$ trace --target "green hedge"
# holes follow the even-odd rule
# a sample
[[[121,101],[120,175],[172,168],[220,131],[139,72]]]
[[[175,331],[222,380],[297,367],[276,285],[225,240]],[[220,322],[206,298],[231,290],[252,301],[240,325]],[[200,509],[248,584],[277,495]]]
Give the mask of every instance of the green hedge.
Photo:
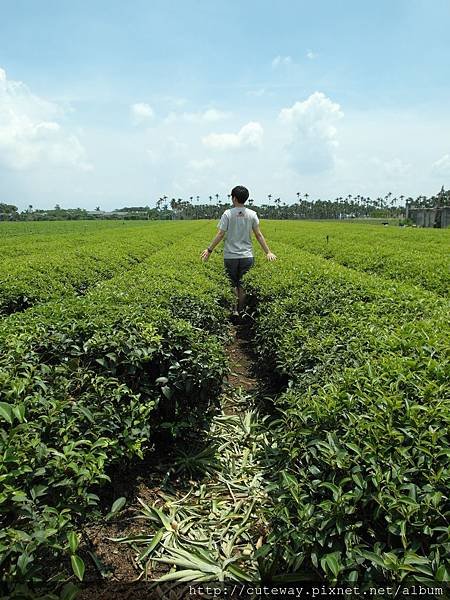
[[[263,265],[247,276],[247,286],[255,313],[255,349],[261,371],[277,375],[278,392],[272,425],[274,447],[268,451],[273,467],[281,473],[272,494],[278,499],[273,513],[274,533],[270,541],[278,560],[277,571],[348,581],[372,581],[406,576],[443,582],[449,575],[450,546],[448,541],[450,512],[449,425],[450,416],[448,303],[431,293],[357,272],[279,244],[279,263]]]
[[[6,244],[8,239],[0,243],[0,253],[5,250],[5,255],[0,268],[0,317],[24,310],[34,305],[54,299],[84,295],[91,288],[101,281],[109,279],[141,262],[174,243],[206,228],[204,223],[189,225],[180,221],[163,225],[151,223],[141,228],[124,226],[120,229],[102,229],[98,232],[81,235],[76,228],[68,234],[55,234],[45,241],[38,236],[13,239],[14,245]],[[30,251],[23,255],[14,256],[13,252],[27,247]]]
[[[230,301],[230,292],[218,261],[203,266],[198,259],[201,235],[190,241],[176,244],[126,273],[101,284],[81,298],[48,303],[4,319],[0,325],[0,451],[4,458],[0,471],[0,505],[4,523],[0,535],[0,562],[3,572],[3,585],[12,593],[15,582],[33,586],[46,581],[45,560],[52,556],[54,560],[67,550],[66,534],[83,518],[95,511],[97,486],[107,481],[107,469],[116,462],[142,456],[145,451],[153,447],[159,433],[169,431],[173,437],[182,436],[204,424],[210,404],[215,401],[228,369],[223,348],[227,332],[227,305]]]
[[[423,228],[425,229],[403,228],[396,226],[384,227],[380,225],[372,225],[343,222],[316,222],[292,221],[280,223],[271,221],[263,226],[271,243],[280,242],[325,258],[354,269],[386,278],[412,284],[447,297],[450,289],[450,230]]]

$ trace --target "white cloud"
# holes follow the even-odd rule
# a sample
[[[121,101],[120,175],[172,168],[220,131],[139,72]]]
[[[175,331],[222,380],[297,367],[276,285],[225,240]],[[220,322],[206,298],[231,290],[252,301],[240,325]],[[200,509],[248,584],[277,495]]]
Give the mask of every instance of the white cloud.
[[[195,170],[200,171],[211,168],[215,166],[215,161],[209,158],[205,158],[207,159],[201,159],[199,160],[193,159],[188,163],[188,167],[189,167]]]
[[[290,65],[294,62],[293,61],[291,56],[276,56],[272,61],[271,66],[275,69],[282,66],[286,66]]]
[[[246,147],[258,148],[262,146],[263,133],[264,133],[262,126],[257,122],[250,122],[242,127],[238,133],[224,133],[222,134],[212,133],[202,139],[204,145],[212,149],[221,150],[236,149]]]
[[[306,54],[306,57],[311,60],[317,58],[318,54],[313,52],[312,50],[308,50]]]
[[[402,160],[398,158],[395,158],[391,160],[384,163],[384,167],[388,176],[388,177],[397,178],[404,177],[409,175],[411,171],[411,164],[407,163]]]
[[[167,165],[171,161],[185,158],[188,148],[188,144],[185,142],[174,136],[168,135],[164,135],[161,137],[157,137],[153,140],[154,146],[145,148],[145,153],[147,160],[153,164]]]
[[[130,109],[133,121],[136,125],[144,123],[153,118],[154,112],[152,108],[149,104],[145,103],[136,103],[131,105]]]
[[[450,176],[450,154],[445,154],[439,159],[433,162],[431,170],[432,170],[433,175],[440,176]]]
[[[167,136],[167,148],[172,155],[179,155],[184,153],[188,148],[187,142],[181,141],[177,137],[171,136]]]
[[[77,137],[66,132],[55,119],[62,117],[64,113],[60,107],[34,95],[30,91],[22,82],[14,81],[8,79],[4,70],[0,68],[0,165],[13,170],[24,170],[46,163],[55,166],[70,166],[85,170],[91,170],[92,166],[88,163],[85,150]]]
[[[343,115],[339,104],[333,102],[321,92],[315,92],[303,102],[296,102],[291,108],[283,108],[279,114],[279,121],[285,126],[289,133],[287,146],[293,166],[300,173],[311,173],[324,171],[333,167],[335,160],[335,152],[338,145],[336,123]]]
[[[170,123],[180,120],[187,122],[195,123],[208,122],[215,122],[229,118],[231,114],[227,112],[212,108],[199,112],[190,112],[180,113],[172,112],[166,117],[165,122]]]
[[[204,112],[202,116],[203,120],[210,122],[215,121],[217,121],[228,118],[230,116],[229,113],[222,111],[214,109],[209,109]]]
[[[388,178],[397,179],[402,178],[409,175],[411,171],[411,164],[406,163],[399,158],[395,158],[390,160],[383,160],[377,157],[375,157],[370,160],[370,164],[372,165],[381,171],[381,175]]]

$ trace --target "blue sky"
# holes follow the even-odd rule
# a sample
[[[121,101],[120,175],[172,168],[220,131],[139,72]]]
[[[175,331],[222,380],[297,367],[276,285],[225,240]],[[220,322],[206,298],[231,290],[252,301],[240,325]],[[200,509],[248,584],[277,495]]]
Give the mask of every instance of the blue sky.
[[[390,191],[398,195],[434,194],[442,185],[450,188],[450,83],[448,79],[450,4],[447,0],[308,1],[226,0],[129,1],[1,0],[2,33],[0,40],[0,201],[45,208],[56,205],[109,209],[126,205],[154,204],[160,195],[179,197],[220,195],[224,198],[234,184],[247,184],[256,203],[265,202],[269,193],[289,203],[295,200],[297,191],[321,198],[332,198],[350,193],[377,196]]]

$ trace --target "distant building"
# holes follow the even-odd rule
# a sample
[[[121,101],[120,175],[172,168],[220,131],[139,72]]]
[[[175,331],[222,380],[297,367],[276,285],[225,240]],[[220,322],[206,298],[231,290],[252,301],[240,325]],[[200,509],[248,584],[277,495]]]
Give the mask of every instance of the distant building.
[[[421,207],[407,207],[406,214],[406,218],[411,220],[417,227],[424,227],[445,228],[450,226],[450,206],[444,206],[440,207],[427,208]]]

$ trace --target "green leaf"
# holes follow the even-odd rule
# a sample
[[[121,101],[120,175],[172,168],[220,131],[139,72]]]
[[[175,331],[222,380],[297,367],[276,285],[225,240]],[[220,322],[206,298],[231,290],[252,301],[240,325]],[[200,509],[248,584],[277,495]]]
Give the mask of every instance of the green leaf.
[[[180,581],[184,580],[189,581],[197,581],[200,577],[203,579],[205,574],[201,571],[189,569],[182,570],[171,572],[159,578],[158,582],[172,581],[176,580]],[[209,576],[211,580],[215,578],[213,575]]]
[[[245,581],[250,582],[254,580],[253,576],[245,572],[241,569],[235,565],[230,564],[229,566],[228,564],[227,570],[232,577],[238,581]]]
[[[330,482],[324,482],[319,485],[319,487],[324,487],[330,490],[331,490],[333,497],[334,500],[336,500],[342,492],[342,491],[339,487],[334,484]]]
[[[78,411],[82,413],[91,424],[93,424],[96,422],[92,413],[88,408],[83,406],[80,403],[77,407]]]
[[[173,531],[171,525],[171,520],[159,509],[155,506],[149,507],[141,498],[137,498],[139,503],[143,506],[145,514],[155,521],[162,523],[168,531]]]
[[[281,473],[282,479],[283,479],[283,483],[286,487],[290,488],[297,485],[297,481],[295,477],[287,472],[283,470]]]
[[[0,402],[0,416],[10,424],[12,424],[13,411],[13,407],[9,404],[4,402]]]
[[[79,580],[79,581],[83,581],[83,579],[85,571],[85,565],[83,560],[77,555],[72,555],[71,558],[71,563],[73,572],[75,575]]]
[[[360,473],[352,473],[352,475],[351,475],[353,480],[359,488],[363,489],[364,487],[364,480]]]
[[[322,568],[325,572],[330,571],[336,578],[341,570],[340,559],[340,555],[342,554],[338,551],[328,554],[321,558],[320,563]]]
[[[121,497],[117,499],[116,499],[113,504],[110,511],[106,516],[107,521],[108,520],[110,519],[123,508],[126,503],[126,499],[125,497]]]
[[[354,570],[355,571],[351,571],[348,575],[348,581],[351,583],[356,583],[358,580],[358,571]]]
[[[189,569],[193,569],[201,571],[204,573],[210,573],[218,575],[221,571],[220,567],[206,560],[194,550],[189,551],[179,548],[171,548],[167,555],[161,558],[154,558],[154,560],[168,564],[172,564]]]
[[[363,557],[369,560],[377,565],[381,567],[385,567],[385,563],[382,557],[378,555],[373,552],[362,550],[361,550],[357,552]]]
[[[166,385],[161,388],[161,390],[162,392],[165,397],[170,400],[172,397],[173,393],[170,387]]]
[[[22,405],[15,405],[12,410],[14,415],[18,420],[19,422],[23,423],[25,418],[25,406],[21,404]]]
[[[62,589],[59,598],[59,600],[75,600],[76,596],[80,593],[80,589],[71,582],[68,582]]]
[[[25,574],[28,566],[32,561],[34,559],[29,554],[25,553],[24,553],[19,556],[19,557],[17,561],[17,564],[22,574]]]
[[[72,554],[75,554],[77,549],[79,545],[79,542],[77,534],[73,531],[71,531],[67,534],[67,538],[69,543],[70,550]]]
[[[437,569],[436,574],[436,580],[439,582],[450,582],[450,572],[447,570],[445,565],[442,565]]]
[[[158,530],[158,531],[153,538],[149,545],[139,556],[139,561],[142,561],[141,562],[147,558],[153,551],[157,546],[161,540],[162,537],[166,530],[164,527]]]

